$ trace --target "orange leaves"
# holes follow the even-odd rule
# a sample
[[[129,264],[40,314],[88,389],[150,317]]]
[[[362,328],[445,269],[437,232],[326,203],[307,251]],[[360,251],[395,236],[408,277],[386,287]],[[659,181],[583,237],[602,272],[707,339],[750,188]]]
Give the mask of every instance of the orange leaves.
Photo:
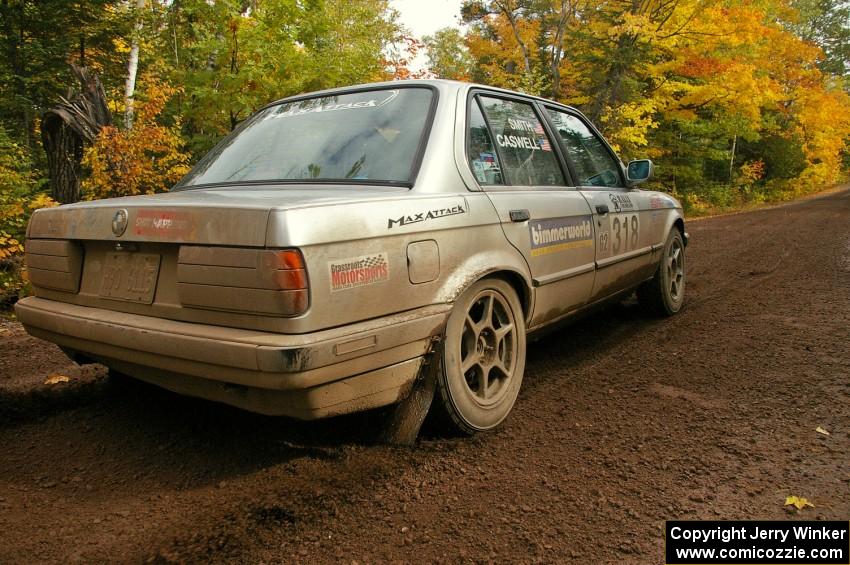
[[[170,127],[162,125],[156,121],[169,98],[179,90],[146,76],[142,81],[144,85],[144,99],[137,104],[137,118],[131,130],[120,130],[113,126],[104,128],[93,146],[86,150],[83,163],[90,173],[82,184],[86,199],[91,199],[152,193],[166,191],[188,171],[189,156],[184,152],[178,124]]]
[[[765,162],[759,159],[759,160],[748,162],[741,166],[740,169],[739,175],[736,179],[739,185],[749,185],[763,178],[765,173],[766,167]]]
[[[677,70],[678,74],[684,77],[705,79],[709,78],[728,69],[731,64],[729,61],[723,61],[716,57],[694,54],[693,56],[684,60]]]
[[[3,231],[0,231],[0,260],[10,257],[15,254],[23,252],[23,245],[16,239],[12,237],[7,233]]]
[[[422,71],[410,71],[410,66],[424,46],[422,42],[415,38],[407,35],[402,35],[395,43],[389,54],[389,57],[385,58],[384,65],[389,75],[388,80],[401,80],[426,78],[428,72]]]

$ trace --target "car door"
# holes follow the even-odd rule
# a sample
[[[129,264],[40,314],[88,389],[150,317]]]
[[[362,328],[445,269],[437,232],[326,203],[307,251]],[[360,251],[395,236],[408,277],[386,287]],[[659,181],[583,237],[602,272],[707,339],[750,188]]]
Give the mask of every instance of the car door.
[[[593,222],[596,228],[596,274],[590,300],[595,301],[637,284],[650,275],[653,267],[652,256],[655,228],[651,217],[651,203],[648,194],[628,187],[620,161],[600,135],[579,113],[547,105],[546,110],[552,129],[556,132],[568,165],[593,214]]]
[[[587,303],[592,289],[595,264],[594,244],[595,238],[590,209],[585,198],[570,185],[551,138],[535,104],[524,98],[482,91],[473,94],[468,105],[467,155],[473,174],[496,208],[505,234],[510,243],[524,255],[531,273],[535,290],[535,305],[530,327],[555,319]]]

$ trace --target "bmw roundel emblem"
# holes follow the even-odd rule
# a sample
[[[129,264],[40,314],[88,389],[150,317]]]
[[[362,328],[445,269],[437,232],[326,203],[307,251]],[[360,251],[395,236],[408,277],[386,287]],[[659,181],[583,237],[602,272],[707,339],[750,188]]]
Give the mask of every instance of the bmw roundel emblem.
[[[125,231],[127,227],[128,223],[128,213],[126,209],[120,209],[115,212],[112,221],[112,228],[113,234],[117,237],[122,235]]]

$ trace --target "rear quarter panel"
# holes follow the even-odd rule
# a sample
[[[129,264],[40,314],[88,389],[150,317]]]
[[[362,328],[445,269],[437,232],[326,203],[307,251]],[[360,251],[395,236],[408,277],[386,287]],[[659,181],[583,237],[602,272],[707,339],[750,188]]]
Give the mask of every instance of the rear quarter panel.
[[[267,247],[299,247],[303,252],[310,282],[311,304],[309,311],[301,317],[283,321],[288,331],[299,333],[325,327],[333,327],[432,304],[451,302],[471,283],[490,272],[504,270],[513,271],[529,284],[524,260],[506,241],[492,204],[484,193],[458,192],[457,194],[423,195],[410,194],[405,197],[388,201],[273,211],[270,220],[267,237]],[[434,279],[416,283],[411,280],[411,271],[423,266],[415,262],[436,262],[425,266],[425,270],[434,269]],[[420,242],[431,242],[424,248],[437,251],[430,257],[408,252],[409,246]],[[360,269],[366,269],[363,280],[358,279]]]

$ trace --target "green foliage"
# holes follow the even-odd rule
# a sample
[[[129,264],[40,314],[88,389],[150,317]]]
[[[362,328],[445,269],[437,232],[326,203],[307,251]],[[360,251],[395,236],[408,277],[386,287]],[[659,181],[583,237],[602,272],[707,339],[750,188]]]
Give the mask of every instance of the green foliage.
[[[120,84],[123,79],[122,73],[116,65],[120,60],[113,55],[112,39],[121,35],[124,27],[113,7],[121,2],[110,0],[4,0],[0,5],[0,74],[0,123],[9,128],[13,139],[29,148],[36,163],[41,163],[42,158],[35,126],[41,113],[66,93],[71,81],[68,62],[92,66],[108,79]]]
[[[24,288],[23,265],[23,245],[27,223],[33,210],[55,204],[39,190],[39,185],[32,170],[30,155],[27,147],[13,141],[5,129],[0,128],[0,308],[15,301]]]
[[[824,56],[819,63],[820,69],[825,72],[837,76],[846,78],[850,72],[850,2],[843,0],[796,0],[791,4],[799,11],[799,20],[792,26],[802,39],[818,44],[824,50]]]
[[[302,92],[382,79],[384,67],[383,49],[398,37],[399,31],[385,0],[268,0],[250,3],[239,0],[188,0],[161,7],[163,29],[153,41],[156,47],[143,52],[143,61],[161,68],[174,84],[182,84],[186,95],[178,99],[171,110],[182,116],[183,130],[189,148],[198,156],[254,111],[270,101]]]
[[[474,63],[460,31],[456,28],[444,28],[437,31],[431,36],[424,37],[423,42],[427,51],[429,71],[438,78],[457,80],[470,80]]]

